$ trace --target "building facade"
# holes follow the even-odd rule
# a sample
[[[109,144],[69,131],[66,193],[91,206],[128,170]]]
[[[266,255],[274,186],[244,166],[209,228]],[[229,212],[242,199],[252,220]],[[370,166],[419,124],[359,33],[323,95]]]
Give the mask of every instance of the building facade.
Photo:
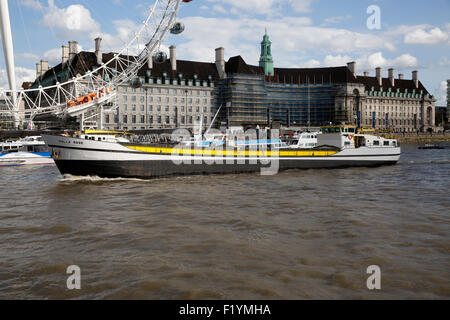
[[[450,123],[450,80],[447,80],[447,122]]]
[[[104,114],[102,124],[105,129],[139,130],[143,129],[160,128],[190,127],[201,119],[204,125],[210,124],[216,113],[220,109],[216,126],[226,123],[230,126],[270,126],[275,120],[286,126],[318,126],[333,123],[344,123],[399,132],[425,131],[435,126],[435,100],[419,80],[417,71],[413,71],[411,79],[405,79],[402,74],[395,78],[393,69],[388,69],[388,77],[383,77],[381,68],[375,69],[375,76],[356,74],[356,62],[349,62],[347,66],[327,68],[275,68],[269,37],[266,32],[261,43],[261,54],[258,67],[247,64],[241,56],[232,57],[225,62],[223,48],[216,49],[214,63],[177,60],[175,47],[170,47],[170,60],[157,64],[151,60],[139,70],[136,79],[119,87],[115,103],[117,107],[113,112]],[[102,54],[101,39],[96,39],[96,52],[77,52],[73,41],[62,47],[62,63],[51,69],[44,60],[37,65],[37,79],[33,87],[51,85],[81,75],[109,61],[114,53]]]
[[[266,33],[261,44],[261,55],[259,67],[248,65],[240,56],[231,58],[226,64],[226,78],[219,81],[218,88],[218,102],[227,106],[221,115],[221,119],[226,119],[229,125],[269,125],[271,121],[277,121],[285,125],[318,126],[331,123],[341,123],[352,124],[362,127],[369,127],[398,132],[406,132],[425,131],[435,126],[435,100],[419,80],[417,71],[413,71],[411,80],[406,80],[402,74],[394,79],[394,69],[388,69],[388,77],[382,77],[382,68],[376,68],[374,77],[367,72],[360,76],[356,74],[356,62],[350,62],[345,67],[297,69],[281,68],[274,68],[271,52],[271,43]]]

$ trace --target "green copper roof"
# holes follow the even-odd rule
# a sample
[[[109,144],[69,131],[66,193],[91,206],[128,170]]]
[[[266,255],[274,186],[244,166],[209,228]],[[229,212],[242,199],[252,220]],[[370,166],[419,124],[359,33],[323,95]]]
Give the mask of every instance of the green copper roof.
[[[266,32],[261,43],[261,54],[259,63],[260,67],[262,67],[266,75],[268,76],[269,74],[273,76],[274,74],[274,65],[273,58],[271,54],[271,42],[268,35],[266,29]]]

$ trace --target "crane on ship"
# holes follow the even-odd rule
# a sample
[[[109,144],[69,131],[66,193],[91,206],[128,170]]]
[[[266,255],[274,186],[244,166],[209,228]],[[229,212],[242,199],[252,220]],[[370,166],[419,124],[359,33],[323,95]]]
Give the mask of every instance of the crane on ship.
[[[185,29],[184,24],[176,20],[181,3],[188,3],[193,0],[156,0],[150,5],[147,17],[142,23],[138,30],[122,49],[111,58],[108,62],[104,63],[83,75],[78,75],[67,81],[48,86],[41,86],[31,89],[17,89],[15,76],[14,55],[8,4],[7,0],[0,0],[0,26],[9,84],[9,89],[0,88],[0,114],[6,114],[14,119],[15,127],[26,121],[33,121],[36,116],[47,114],[62,117],[78,117],[82,129],[102,129],[102,116],[104,112],[113,112],[117,107],[117,91],[119,86],[134,80],[140,68],[151,59],[156,63],[161,63],[167,60],[167,54],[160,49],[162,42],[169,33],[175,35],[181,34]],[[129,52],[138,52],[138,55],[130,55]]]

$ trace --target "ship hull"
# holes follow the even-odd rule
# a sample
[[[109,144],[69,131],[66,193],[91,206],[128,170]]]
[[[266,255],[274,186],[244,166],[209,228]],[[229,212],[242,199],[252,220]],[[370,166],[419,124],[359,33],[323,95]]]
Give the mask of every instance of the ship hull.
[[[84,176],[96,176],[104,178],[129,178],[148,179],[160,177],[191,175],[226,174],[252,173],[261,171],[264,166],[260,165],[252,165],[248,164],[244,165],[214,165],[200,164],[176,165],[169,161],[117,161],[111,160],[107,161],[77,160],[54,160],[59,170],[63,175]],[[374,167],[386,165],[395,165],[398,161],[375,161],[343,160],[338,162],[326,160],[317,161],[309,160],[300,160],[302,161],[281,162],[280,170],[299,169],[327,169],[357,167]]]
[[[57,166],[63,175],[69,174],[76,176],[96,176],[108,178],[140,178],[147,179],[159,177],[187,175],[218,174],[230,174],[260,172],[266,175],[276,174],[279,170],[358,167],[369,167],[396,164],[400,157],[400,148],[391,148],[376,153],[372,150],[360,150],[356,152],[349,150],[344,150],[343,152],[303,151],[294,150],[277,152],[269,156],[241,156],[237,153],[230,155],[225,153],[212,155],[200,150],[188,155],[174,154],[172,149],[164,148],[151,148],[135,146],[125,146],[120,144],[63,137],[43,136],[52,153]]]

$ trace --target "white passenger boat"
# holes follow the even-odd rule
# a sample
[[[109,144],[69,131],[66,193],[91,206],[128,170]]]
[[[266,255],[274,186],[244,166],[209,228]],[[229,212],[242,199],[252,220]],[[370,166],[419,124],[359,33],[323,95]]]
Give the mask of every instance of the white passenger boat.
[[[32,136],[34,137],[29,137],[16,141],[9,141],[0,143],[0,166],[12,166],[35,165],[40,165],[55,164],[52,158],[48,148],[41,136]]]
[[[294,134],[288,146],[282,146],[282,148],[290,148],[307,149],[311,149],[317,147],[318,143],[318,140],[317,136],[322,133],[320,132],[299,132]]]
[[[401,150],[396,140],[373,135],[357,134],[355,127],[347,126],[332,126],[322,128],[322,134],[317,135],[318,146],[310,149],[288,148],[281,148],[274,145],[263,145],[256,148],[249,146],[239,146],[228,144],[217,146],[185,146],[174,143],[135,143],[133,139],[121,141],[101,136],[85,134],[70,137],[45,135],[43,137],[50,149],[57,165],[61,173],[79,176],[119,177],[136,178],[150,178],[175,175],[238,173],[256,172],[276,164],[277,170],[322,168],[340,168],[345,167],[393,165],[399,161]]]

